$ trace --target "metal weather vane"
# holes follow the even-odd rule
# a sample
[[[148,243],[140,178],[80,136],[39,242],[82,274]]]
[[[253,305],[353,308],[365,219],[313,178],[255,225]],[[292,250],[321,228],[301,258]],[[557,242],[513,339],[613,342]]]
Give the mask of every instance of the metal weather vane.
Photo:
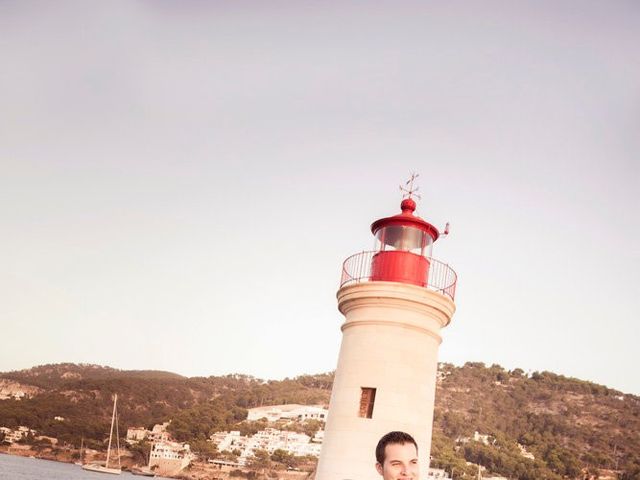
[[[401,192],[403,192],[403,198],[407,197],[411,200],[412,196],[421,199],[420,195],[416,193],[419,189],[417,185],[414,189],[414,182],[419,175],[419,174],[412,172],[410,178],[405,182],[404,186],[402,185],[399,186]]]

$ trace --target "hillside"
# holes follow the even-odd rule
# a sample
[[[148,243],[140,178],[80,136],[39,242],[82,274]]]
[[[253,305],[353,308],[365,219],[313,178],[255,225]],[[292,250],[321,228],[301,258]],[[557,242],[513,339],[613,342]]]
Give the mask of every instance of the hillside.
[[[613,390],[603,386],[546,372],[535,372],[528,377],[519,368],[509,372],[496,365],[487,368],[482,363],[468,363],[460,369],[446,364],[440,366],[440,379],[436,396],[434,454],[438,461],[465,470],[465,465],[461,458],[480,464],[506,476],[523,479],[556,478],[578,478],[583,470],[595,472],[600,469],[620,470],[622,479],[640,478],[640,398]],[[453,443],[456,438],[471,436],[474,431],[490,435],[494,444],[486,445],[480,442],[466,442],[454,456]],[[524,458],[520,453],[518,443],[535,456],[535,460]]]
[[[99,441],[108,433],[113,394],[119,393],[119,419],[122,426],[150,426],[172,419],[171,429],[174,436],[180,440],[205,439],[213,432],[230,428],[247,417],[247,408],[264,405],[288,403],[327,403],[330,393],[331,375],[302,376],[292,380],[266,381],[243,375],[229,375],[221,377],[199,377],[187,378],[168,372],[148,371],[123,371],[92,365],[59,364],[35,367],[28,370],[0,374],[0,380],[10,381],[14,390],[40,389],[38,394],[22,400],[10,399],[0,400],[0,426],[14,428],[20,425],[29,426],[42,434],[55,437],[65,442],[77,444],[82,437]],[[53,420],[57,416],[64,417],[64,422]]]
[[[456,477],[464,473],[475,474],[466,461],[481,464],[492,472],[523,480],[573,478],[583,478],[586,472],[617,470],[622,480],[640,479],[640,398],[613,390],[603,386],[546,372],[536,372],[529,376],[519,369],[507,371],[496,365],[487,367],[480,363],[468,363],[462,367],[440,364],[434,424],[433,465],[453,470]],[[328,404],[332,380],[332,374],[307,375],[280,381],[266,381],[243,375],[186,378],[169,372],[149,371],[124,371],[93,365],[59,364],[0,374],[0,382],[5,388],[30,392],[28,398],[0,400],[0,426],[14,427],[24,425],[77,446],[80,438],[93,439],[94,446],[99,446],[107,431],[113,392],[119,394],[121,426],[150,426],[171,419],[171,432],[180,440],[203,440],[215,431],[236,428],[246,417],[246,409],[262,405],[289,403]],[[463,441],[477,432],[484,436],[482,441]],[[521,447],[536,458],[532,459],[522,456]],[[53,420],[57,416],[64,417],[64,421]]]

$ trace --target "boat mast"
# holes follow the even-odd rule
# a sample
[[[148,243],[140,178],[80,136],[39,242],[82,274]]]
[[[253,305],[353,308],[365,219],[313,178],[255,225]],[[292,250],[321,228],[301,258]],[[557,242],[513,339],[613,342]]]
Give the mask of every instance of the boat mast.
[[[117,410],[116,412],[116,442],[117,446],[118,464],[118,468],[121,469],[121,463],[119,445],[119,420]]]
[[[112,417],[110,432],[107,456],[105,465],[108,469],[109,460],[110,456],[110,452],[112,440],[113,430],[115,419],[116,412],[117,394],[115,394],[114,401]]]

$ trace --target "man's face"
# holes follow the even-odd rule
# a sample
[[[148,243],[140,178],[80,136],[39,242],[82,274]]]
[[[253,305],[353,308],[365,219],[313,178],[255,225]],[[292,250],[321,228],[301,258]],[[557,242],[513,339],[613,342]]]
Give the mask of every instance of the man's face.
[[[388,444],[385,448],[384,464],[377,463],[376,468],[378,472],[383,478],[383,480],[419,480],[418,459],[417,450],[413,443],[406,443],[402,444]]]

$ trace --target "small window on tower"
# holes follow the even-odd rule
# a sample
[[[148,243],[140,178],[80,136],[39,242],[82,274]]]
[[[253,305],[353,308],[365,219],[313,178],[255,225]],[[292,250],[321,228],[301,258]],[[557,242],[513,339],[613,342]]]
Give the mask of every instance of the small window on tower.
[[[372,418],[373,411],[376,393],[376,388],[361,387],[361,395],[359,413],[359,417],[366,418]]]

